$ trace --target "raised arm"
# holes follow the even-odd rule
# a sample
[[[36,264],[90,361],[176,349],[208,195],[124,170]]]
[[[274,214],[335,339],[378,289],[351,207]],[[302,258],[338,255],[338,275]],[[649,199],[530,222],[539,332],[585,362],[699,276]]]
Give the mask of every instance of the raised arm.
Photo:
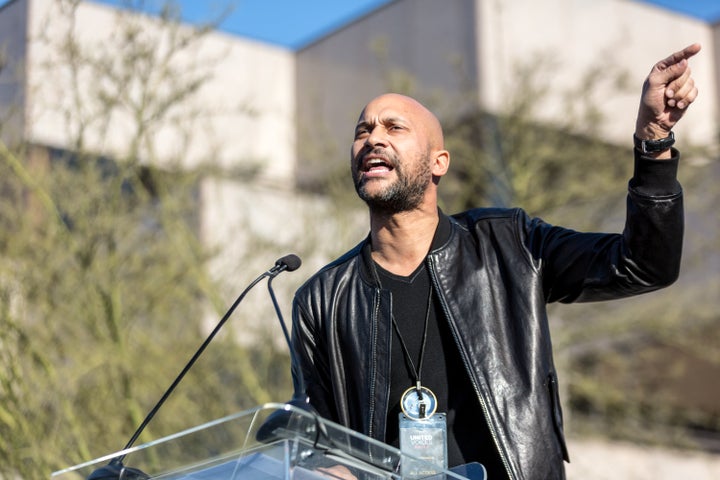
[[[655,64],[643,85],[642,94],[636,124],[635,137],[640,140],[659,140],[669,137],[671,131],[675,124],[680,120],[691,103],[696,99],[698,92],[691,74],[688,60],[700,51],[701,46],[696,43],[676,52]],[[654,157],[662,159],[670,158],[671,154],[669,148],[662,151],[651,153]]]

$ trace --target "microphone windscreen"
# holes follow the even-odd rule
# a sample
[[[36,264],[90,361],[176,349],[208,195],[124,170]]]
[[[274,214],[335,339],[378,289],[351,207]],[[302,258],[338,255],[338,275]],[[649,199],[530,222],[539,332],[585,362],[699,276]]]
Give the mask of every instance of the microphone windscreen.
[[[290,272],[298,269],[301,265],[301,259],[297,255],[293,254],[289,254],[281,258],[276,261],[276,265],[281,266],[285,266],[287,271]]]

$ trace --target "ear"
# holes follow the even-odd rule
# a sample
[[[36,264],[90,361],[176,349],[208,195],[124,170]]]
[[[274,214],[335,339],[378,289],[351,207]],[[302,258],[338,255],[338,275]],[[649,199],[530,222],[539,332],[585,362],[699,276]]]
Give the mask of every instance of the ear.
[[[439,150],[434,152],[434,161],[432,165],[432,175],[438,177],[444,176],[447,172],[449,168],[450,162],[450,153],[446,150]]]

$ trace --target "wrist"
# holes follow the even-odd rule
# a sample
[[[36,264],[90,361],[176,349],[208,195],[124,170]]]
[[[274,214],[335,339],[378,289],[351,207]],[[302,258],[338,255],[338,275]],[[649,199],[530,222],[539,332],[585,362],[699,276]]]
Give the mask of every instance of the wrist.
[[[660,122],[653,118],[652,119],[638,116],[635,123],[635,134],[638,138],[642,139],[653,140],[668,137],[673,127],[669,126],[664,123]]]
[[[633,136],[634,148],[644,155],[656,158],[671,158],[670,148],[674,145],[675,141],[674,135],[672,131],[669,131],[666,136],[662,137],[653,134],[649,135],[644,133],[639,134],[636,132]]]

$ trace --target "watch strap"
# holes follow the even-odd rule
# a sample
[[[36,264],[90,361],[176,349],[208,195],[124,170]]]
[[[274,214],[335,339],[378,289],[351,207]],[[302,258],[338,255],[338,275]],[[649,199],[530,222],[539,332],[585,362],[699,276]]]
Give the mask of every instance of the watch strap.
[[[675,141],[674,133],[670,130],[668,137],[655,140],[645,140],[638,138],[635,134],[633,135],[634,145],[636,149],[643,153],[657,153],[666,150],[674,145]]]

